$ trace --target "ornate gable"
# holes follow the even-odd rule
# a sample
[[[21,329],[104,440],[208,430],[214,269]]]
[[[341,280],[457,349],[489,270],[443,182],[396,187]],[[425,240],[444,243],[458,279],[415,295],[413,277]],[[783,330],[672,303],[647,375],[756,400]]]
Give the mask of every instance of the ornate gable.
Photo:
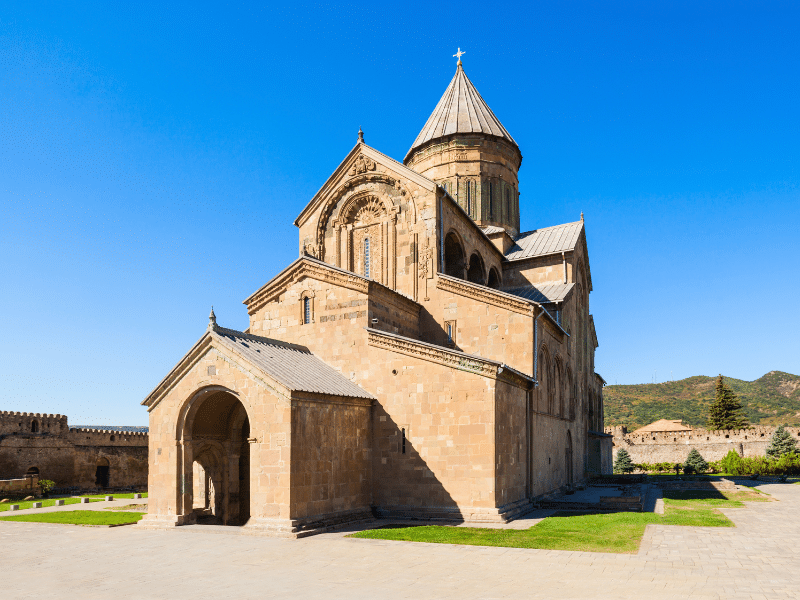
[[[428,242],[427,233],[421,241],[418,234],[428,228],[420,220],[420,210],[435,207],[436,184],[363,143],[359,142],[297,219],[296,224],[300,229],[301,252],[331,265],[370,279],[416,299],[418,250]]]

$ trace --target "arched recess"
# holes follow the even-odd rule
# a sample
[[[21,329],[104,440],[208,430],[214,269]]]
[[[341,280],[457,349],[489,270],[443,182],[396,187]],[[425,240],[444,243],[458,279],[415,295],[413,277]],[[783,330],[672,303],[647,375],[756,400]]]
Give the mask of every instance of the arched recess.
[[[550,362],[548,353],[545,346],[540,350],[539,359],[539,372],[537,378],[539,382],[539,412],[548,412],[551,382],[550,369]]]
[[[38,467],[34,466],[31,466],[27,471],[25,475],[27,477],[39,476],[40,475],[40,471]]]
[[[467,274],[467,280],[474,283],[485,285],[486,281],[484,262],[481,256],[477,253],[473,253],[470,258]]]
[[[462,279],[465,277],[465,254],[463,245],[457,234],[453,231],[450,231],[445,238],[444,251],[444,270],[445,274]]]
[[[499,289],[501,285],[501,280],[496,268],[492,267],[489,271],[489,274],[487,282],[487,286],[494,289]]]
[[[576,417],[576,412],[575,393],[573,377],[572,372],[570,367],[567,367],[566,386],[569,409],[569,419],[573,421]]]
[[[250,421],[247,408],[235,392],[221,386],[212,386],[197,392],[185,405],[178,425],[177,436],[181,443],[182,459],[179,464],[182,470],[176,482],[184,522],[212,523],[226,525],[244,525],[250,517]],[[195,494],[202,494],[202,498],[195,498]]]
[[[573,482],[573,450],[571,433],[568,429],[565,450],[565,470],[566,484],[571,486]]]
[[[560,413],[560,394],[562,385],[561,380],[561,362],[557,354],[553,361],[552,370],[553,375],[550,398],[549,411],[551,415],[558,416]]]
[[[369,189],[361,189],[342,199],[336,217],[331,220],[332,238],[327,241],[333,247],[320,249],[320,256],[324,256],[327,262],[346,269],[393,288],[396,287],[397,245],[397,224],[401,206],[395,203],[390,194]],[[325,244],[325,231],[328,226],[328,216],[322,216],[319,223],[319,245]],[[339,200],[330,205],[331,212]],[[409,199],[407,211],[413,202]],[[405,214],[406,220],[412,215]]]
[[[34,433],[38,433],[39,431],[39,425],[38,421],[35,419],[31,421],[31,432]]]

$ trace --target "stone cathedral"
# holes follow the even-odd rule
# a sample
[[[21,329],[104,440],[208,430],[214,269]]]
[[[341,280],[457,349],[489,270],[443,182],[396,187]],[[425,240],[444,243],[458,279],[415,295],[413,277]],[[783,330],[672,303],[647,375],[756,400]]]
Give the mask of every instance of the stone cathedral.
[[[508,521],[527,512],[537,500],[611,468],[610,436],[603,433],[602,378],[594,372],[594,354],[598,343],[589,304],[592,281],[583,216],[575,222],[520,232],[518,174],[523,158],[519,147],[466,75],[459,59],[455,75],[401,163],[366,144],[363,136],[294,221],[299,231],[299,258],[245,300],[250,325],[244,333],[217,325],[213,310],[205,333],[143,402],[149,410],[149,511],[141,527],[166,527],[194,523],[238,525],[273,535],[302,536],[352,522],[382,517],[475,522]]]

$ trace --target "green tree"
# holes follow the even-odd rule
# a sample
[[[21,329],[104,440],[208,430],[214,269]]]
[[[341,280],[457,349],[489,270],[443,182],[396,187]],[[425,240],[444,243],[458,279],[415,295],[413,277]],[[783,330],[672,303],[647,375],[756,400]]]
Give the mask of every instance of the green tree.
[[[708,470],[709,465],[703,458],[697,449],[693,448],[690,452],[684,464],[684,473],[688,474],[695,473],[702,473]]]
[[[629,453],[623,448],[618,450],[616,459],[614,463],[614,473],[631,473],[634,469],[634,465]]]
[[[710,405],[708,413],[707,429],[712,430],[740,429],[749,427],[749,421],[743,412],[741,404],[736,396],[730,388],[724,384],[723,377],[720,373],[717,379],[716,386],[716,394],[714,402]]]
[[[770,444],[766,451],[767,456],[777,459],[786,454],[796,451],[796,439],[795,441],[782,424],[775,431],[771,439]]]

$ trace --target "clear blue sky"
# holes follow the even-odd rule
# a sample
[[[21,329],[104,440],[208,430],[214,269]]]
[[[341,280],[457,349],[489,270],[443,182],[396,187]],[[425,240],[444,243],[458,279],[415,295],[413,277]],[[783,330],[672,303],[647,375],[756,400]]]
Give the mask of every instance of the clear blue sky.
[[[800,4],[792,2],[429,3],[134,3],[5,1],[0,6],[0,315],[4,323],[0,409],[68,414],[72,423],[146,425],[148,415],[139,403],[203,333],[212,303],[222,325],[244,330],[248,323],[243,300],[296,257],[298,244],[293,220],[353,145],[360,125],[370,145],[401,160],[455,72],[454,52],[460,45],[467,74],[520,145],[524,157],[520,175],[522,228],[529,229],[577,220],[585,212],[594,287],[590,300],[600,341],[596,369],[610,383],[635,383],[720,373],[750,381],[773,369],[800,373],[800,268],[798,234],[800,187]]]

